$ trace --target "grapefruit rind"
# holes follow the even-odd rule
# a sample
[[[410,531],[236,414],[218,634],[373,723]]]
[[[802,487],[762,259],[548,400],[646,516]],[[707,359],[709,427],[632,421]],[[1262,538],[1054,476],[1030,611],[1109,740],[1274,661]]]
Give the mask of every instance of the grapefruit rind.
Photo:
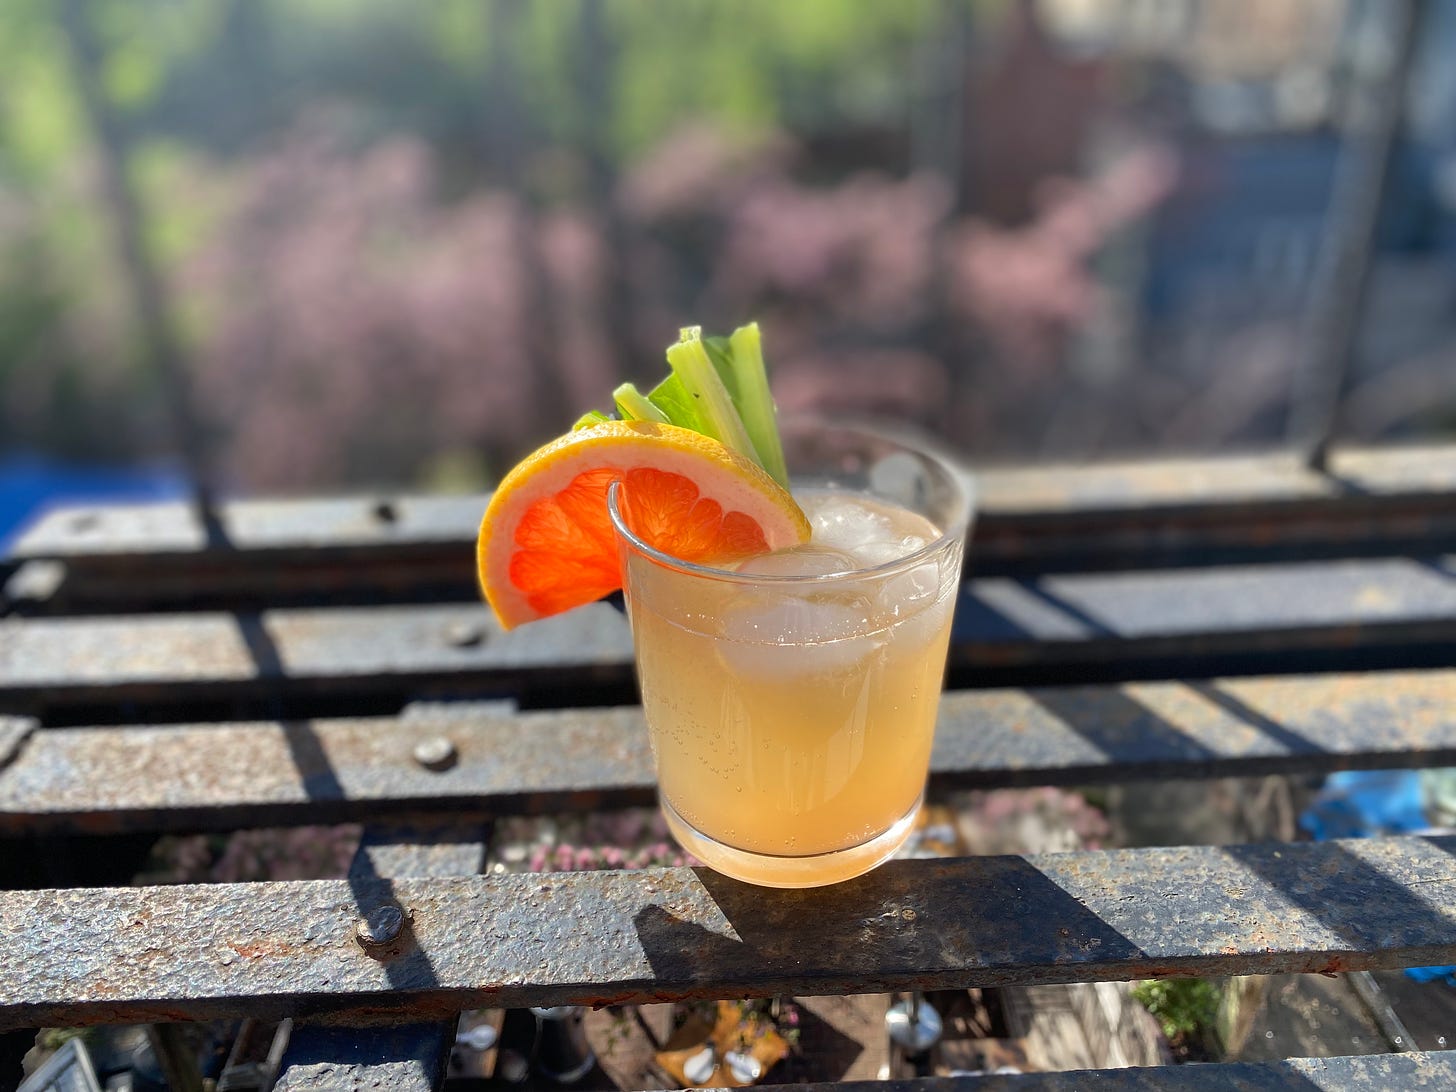
[[[708,437],[678,426],[642,421],[611,421],[570,432],[537,450],[509,472],[497,488],[484,515],[477,542],[477,566],[481,590],[504,630],[557,612],[564,607],[541,608],[512,579],[512,564],[521,552],[517,531],[535,502],[560,495],[582,475],[606,469],[615,473],[591,476],[603,483],[636,470],[653,470],[682,475],[696,485],[701,499],[718,502],[725,519],[737,512],[759,525],[768,551],[800,544],[808,540],[812,528],[793,498],[759,466]],[[615,540],[603,541],[599,524],[569,543],[576,550],[572,560],[596,567],[617,564]],[[606,484],[600,486],[601,518],[606,519]],[[579,601],[588,602],[609,590],[599,588]]]

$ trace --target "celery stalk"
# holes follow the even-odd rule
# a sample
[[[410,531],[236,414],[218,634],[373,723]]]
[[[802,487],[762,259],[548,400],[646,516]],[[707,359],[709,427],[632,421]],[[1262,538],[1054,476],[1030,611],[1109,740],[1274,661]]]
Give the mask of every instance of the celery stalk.
[[[669,372],[666,378],[651,391],[648,397],[651,402],[666,414],[672,424],[702,433],[706,431],[702,414],[698,409],[697,405],[676,374]]]
[[[628,382],[621,385],[613,391],[613,399],[618,413],[623,420],[643,420],[661,423],[670,423],[668,416],[637,389],[633,383]]]
[[[732,361],[732,349],[728,337],[714,336],[702,338],[703,344],[713,365],[740,414],[742,405],[738,379]]]
[[[776,411],[769,386],[761,348],[761,338],[757,322],[735,329],[729,339],[730,350],[729,361],[736,378],[736,403],[741,419],[757,453],[760,464],[785,489],[789,488],[788,474],[776,420]]]
[[[667,357],[671,372],[645,395],[632,383],[622,383],[612,393],[617,418],[672,424],[710,437],[760,466],[783,487],[788,489],[788,476],[762,353],[760,332],[756,322],[736,329],[730,337],[703,338],[700,327],[683,328],[679,341],[668,348]],[[581,429],[616,418],[593,410],[580,418],[572,428]]]
[[[701,431],[748,459],[758,462],[757,451],[747,432],[736,408],[703,343],[699,326],[681,330],[680,340],[666,350],[668,363],[691,399],[693,407],[701,414],[704,427]]]
[[[572,431],[591,427],[612,420],[608,415],[596,410],[591,410],[581,416],[572,426]]]

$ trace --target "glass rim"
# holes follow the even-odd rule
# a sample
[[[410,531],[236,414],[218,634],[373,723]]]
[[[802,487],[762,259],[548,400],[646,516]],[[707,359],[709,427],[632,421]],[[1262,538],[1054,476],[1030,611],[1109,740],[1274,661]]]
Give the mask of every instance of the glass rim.
[[[608,514],[619,541],[656,564],[691,575],[730,583],[783,586],[821,585],[891,576],[920,566],[968,536],[975,513],[975,492],[969,472],[960,467],[949,453],[943,454],[928,441],[897,436],[892,429],[855,422],[792,418],[782,423],[784,428],[809,429],[855,434],[869,439],[890,444],[935,466],[951,484],[956,495],[954,518],[929,543],[905,556],[872,566],[819,575],[745,573],[683,559],[648,544],[627,526],[619,505],[620,478],[612,481],[607,488]]]

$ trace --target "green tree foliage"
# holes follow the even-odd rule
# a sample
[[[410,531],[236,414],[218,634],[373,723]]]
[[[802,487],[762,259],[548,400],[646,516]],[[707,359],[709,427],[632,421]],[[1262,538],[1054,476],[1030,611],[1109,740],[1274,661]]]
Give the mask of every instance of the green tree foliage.
[[[155,432],[155,408],[123,427],[116,415],[153,381],[117,241],[117,206],[98,182],[101,148],[79,93],[64,15],[82,18],[97,48],[96,73],[106,112],[116,120],[146,256],[169,291],[170,323],[195,343],[216,319],[184,291],[185,264],[230,213],[244,168],[280,147],[301,122],[320,109],[344,117],[358,151],[401,134],[425,142],[435,157],[439,200],[465,199],[485,186],[515,188],[540,205],[606,200],[612,179],[668,134],[689,124],[714,124],[740,133],[902,123],[909,98],[903,77],[914,42],[938,9],[933,1],[826,0],[644,3],[633,0],[437,0],[419,5],[377,0],[9,0],[0,27],[0,384],[23,395],[29,430],[0,418],[8,439],[86,453],[98,443],[126,447]]]

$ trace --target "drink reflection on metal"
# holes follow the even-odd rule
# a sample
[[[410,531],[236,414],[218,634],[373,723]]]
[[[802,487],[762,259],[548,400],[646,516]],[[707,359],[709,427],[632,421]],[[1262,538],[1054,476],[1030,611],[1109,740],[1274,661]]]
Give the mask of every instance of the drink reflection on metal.
[[[586,1037],[583,1023],[584,1009],[578,1006],[557,1006],[546,1008],[531,1008],[537,1023],[536,1043],[533,1054],[534,1068],[541,1074],[558,1083],[571,1084],[585,1077],[596,1064],[596,1057]]]
[[[917,1055],[932,1047],[942,1036],[942,1021],[938,1011],[925,1000],[919,992],[890,1006],[885,1019],[888,1034],[891,1040],[909,1055]]]

